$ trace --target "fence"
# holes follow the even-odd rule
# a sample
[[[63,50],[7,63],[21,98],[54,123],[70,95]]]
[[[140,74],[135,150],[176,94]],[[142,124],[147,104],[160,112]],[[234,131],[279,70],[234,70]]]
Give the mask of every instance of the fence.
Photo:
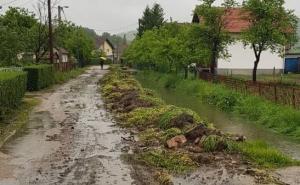
[[[69,71],[75,68],[77,66],[72,62],[64,62],[62,63],[54,63],[53,65],[55,69],[55,70],[60,71],[62,72]]]
[[[233,89],[237,92],[254,94],[254,95],[263,97],[268,100],[278,103],[291,106],[295,108],[300,108],[300,88],[276,83],[269,83],[257,82],[255,83],[251,81],[247,81],[238,79],[235,79],[231,77],[218,75],[219,76],[214,76],[211,74],[207,72],[199,72],[199,78],[200,78],[207,81],[215,81],[221,83],[227,87]]]

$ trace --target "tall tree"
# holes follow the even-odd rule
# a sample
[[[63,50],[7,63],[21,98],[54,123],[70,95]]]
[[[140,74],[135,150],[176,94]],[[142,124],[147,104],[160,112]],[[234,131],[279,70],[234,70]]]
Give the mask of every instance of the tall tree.
[[[236,3],[232,0],[225,0],[222,8],[220,7],[213,6],[214,0],[202,0],[202,4],[196,7],[195,14],[200,17],[201,21],[200,23],[205,26],[206,33],[204,39],[211,51],[210,58],[210,67],[211,73],[215,74],[216,72],[217,59],[221,57],[228,57],[227,46],[232,40],[230,36],[226,30],[226,21],[223,19],[226,14]]]
[[[1,40],[0,45],[0,62],[4,65],[16,65],[17,56],[23,52],[31,51],[31,43],[30,41],[32,29],[37,23],[37,21],[34,16],[34,14],[24,9],[18,8],[10,8],[5,14],[0,16],[0,36]]]
[[[164,11],[162,7],[159,4],[155,3],[151,9],[148,5],[146,8],[143,14],[143,16],[139,21],[138,36],[141,37],[145,31],[154,29],[155,28],[160,28],[164,23],[165,22],[164,17]]]
[[[295,31],[297,27],[297,19],[293,12],[284,8],[284,0],[248,0],[243,2],[243,7],[244,11],[250,16],[244,17],[250,24],[249,28],[243,34],[243,38],[244,44],[250,46],[253,50],[255,57],[253,72],[253,81],[256,82],[257,70],[260,61],[261,55],[263,51],[270,50],[279,54],[283,52],[283,47],[296,41],[296,35]]]

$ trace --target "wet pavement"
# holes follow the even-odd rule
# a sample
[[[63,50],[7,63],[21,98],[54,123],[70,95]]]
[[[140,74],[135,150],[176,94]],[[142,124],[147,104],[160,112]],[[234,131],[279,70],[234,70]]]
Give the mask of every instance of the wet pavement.
[[[84,74],[62,86],[43,92],[37,95],[42,99],[42,103],[31,113],[28,127],[22,135],[18,136],[2,148],[0,152],[0,185],[27,185],[31,184],[44,185],[49,185],[60,184],[64,185],[117,184],[132,184],[133,180],[130,175],[131,167],[121,161],[122,152],[122,148],[126,147],[126,143],[122,143],[122,137],[128,137],[126,133],[115,126],[115,122],[111,116],[105,110],[99,92],[98,80],[106,73],[98,67],[92,67]]]

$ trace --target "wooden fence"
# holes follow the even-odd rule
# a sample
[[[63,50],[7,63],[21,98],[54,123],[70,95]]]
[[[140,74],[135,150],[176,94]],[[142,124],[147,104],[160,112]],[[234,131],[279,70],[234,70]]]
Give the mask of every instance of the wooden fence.
[[[62,72],[69,71],[75,68],[77,66],[72,62],[64,62],[62,63],[54,63],[53,65],[55,69],[55,70],[60,71]]]
[[[246,93],[250,93],[278,103],[291,106],[295,108],[300,108],[300,88],[276,83],[269,83],[257,82],[255,83],[251,81],[242,80],[238,79],[235,79],[231,77],[218,75],[219,76],[214,76],[211,74],[207,72],[199,72],[199,78],[208,81],[215,81],[220,83],[236,91],[237,92]]]

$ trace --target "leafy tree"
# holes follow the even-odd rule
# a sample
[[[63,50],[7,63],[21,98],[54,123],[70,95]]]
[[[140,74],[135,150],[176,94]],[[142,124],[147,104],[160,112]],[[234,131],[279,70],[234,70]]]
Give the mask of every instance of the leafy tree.
[[[151,9],[148,5],[146,8],[143,14],[143,16],[139,21],[138,36],[141,37],[145,31],[154,29],[155,28],[160,28],[164,23],[165,22],[164,17],[164,11],[162,7],[159,4],[155,3]]]
[[[232,40],[228,33],[225,29],[226,23],[223,18],[227,11],[235,5],[235,2],[232,0],[225,0],[222,8],[213,6],[214,0],[202,0],[202,4],[196,7],[195,14],[200,17],[203,22],[200,23],[206,27],[205,31],[206,33],[203,38],[204,42],[207,43],[208,49],[209,47],[211,52],[210,55],[210,65],[211,73],[215,74],[216,72],[217,59],[223,57],[228,57],[227,45],[232,42]]]
[[[68,50],[79,61],[79,65],[82,66],[86,65],[91,58],[92,56],[92,52],[95,48],[94,44],[93,39],[90,34],[87,33],[85,28],[80,27],[70,22],[62,22],[56,30],[56,42],[57,46],[62,47]]]
[[[140,68],[144,68],[156,70],[163,72],[179,72],[184,69],[186,78],[187,77],[188,67],[190,64],[195,63],[199,65],[204,65],[203,62],[207,61],[207,57],[209,56],[209,50],[202,40],[203,35],[204,27],[200,25],[196,25],[180,24],[175,22],[173,23],[168,23],[163,26],[159,29],[149,30],[144,33],[142,37],[136,38],[126,51],[124,56],[128,63],[135,65]]]
[[[281,53],[284,45],[290,44],[296,41],[296,36],[295,32],[297,25],[297,19],[293,12],[284,8],[284,0],[248,0],[243,2],[243,8],[245,13],[249,15],[243,19],[249,21],[250,25],[249,29],[245,30],[243,34],[243,40],[245,44],[250,46],[253,50],[256,58],[254,62],[253,75],[253,81],[256,82],[256,76],[258,64],[259,64],[262,52],[267,50],[271,50],[272,52]]]
[[[24,9],[18,8],[10,8],[5,14],[0,16],[0,40],[1,38],[0,47],[0,59],[1,65],[17,65],[17,55],[27,51],[31,51],[31,42],[32,28],[37,24],[37,20],[35,18],[33,14]]]

